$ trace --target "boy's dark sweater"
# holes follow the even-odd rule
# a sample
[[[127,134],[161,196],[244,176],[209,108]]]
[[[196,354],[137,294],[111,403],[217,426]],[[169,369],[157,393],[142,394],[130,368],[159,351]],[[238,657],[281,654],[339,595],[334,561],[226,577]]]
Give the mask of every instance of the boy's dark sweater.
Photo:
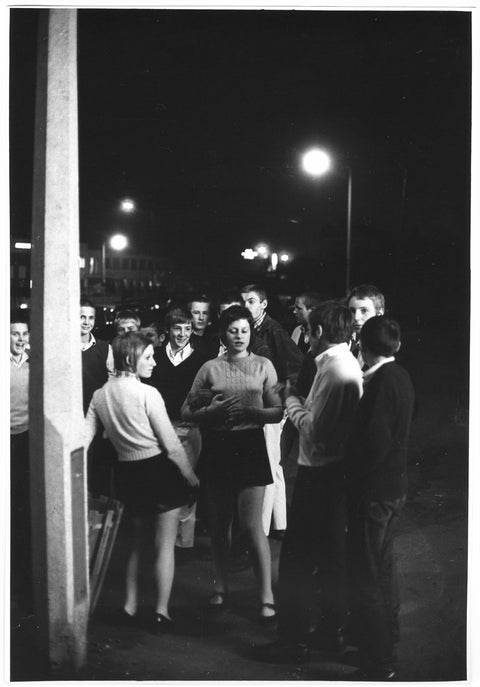
[[[405,495],[407,490],[407,461],[408,443],[414,405],[414,389],[408,372],[394,361],[382,365],[365,385],[363,395],[359,403],[353,427],[349,438],[345,461],[347,485],[351,498],[358,500],[383,501],[396,499]]]
[[[184,401],[191,388],[194,379],[198,371],[207,359],[200,351],[196,350],[185,360],[176,367],[171,363],[167,355],[165,346],[161,346],[154,349],[154,357],[157,364],[152,373],[151,378],[143,380],[158,389],[164,400],[166,407],[167,413],[171,421],[176,421],[181,420],[181,415],[180,411]]]
[[[106,364],[108,353],[108,342],[97,339],[94,345],[82,352],[82,378],[83,400],[83,406],[84,414],[86,414],[94,391],[102,387],[108,381],[108,372]]]

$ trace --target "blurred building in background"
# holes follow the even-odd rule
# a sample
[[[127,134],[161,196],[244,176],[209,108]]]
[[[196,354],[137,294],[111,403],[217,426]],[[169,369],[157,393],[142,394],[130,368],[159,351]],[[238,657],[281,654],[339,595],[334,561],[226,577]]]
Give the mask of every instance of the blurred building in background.
[[[102,263],[102,250],[89,248],[87,244],[81,242],[79,254],[79,274],[81,294],[99,306],[113,306],[128,301],[162,302],[171,289],[172,268],[168,259],[164,257],[131,252],[127,250],[113,255],[106,253],[104,267]],[[10,302],[11,308],[29,309],[30,305],[30,296],[32,285],[30,268],[31,246],[29,242],[15,241],[11,247],[10,280]]]

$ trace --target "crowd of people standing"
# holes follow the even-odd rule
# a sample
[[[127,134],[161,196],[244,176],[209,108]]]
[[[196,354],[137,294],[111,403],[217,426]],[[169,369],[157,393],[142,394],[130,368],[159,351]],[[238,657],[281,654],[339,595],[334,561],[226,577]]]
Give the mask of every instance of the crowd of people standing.
[[[139,621],[139,581],[144,547],[153,548],[156,603],[148,616],[148,627],[156,634],[175,630],[169,604],[175,569],[175,546],[193,547],[199,522],[207,528],[211,541],[214,572],[208,606],[215,612],[229,603],[229,558],[232,540],[243,540],[258,584],[259,619],[276,629],[277,639],[255,650],[256,659],[300,664],[318,649],[344,657],[346,646],[354,646],[360,677],[392,681],[397,675],[398,601],[393,550],[395,527],[406,497],[406,460],[415,394],[408,373],[394,360],[402,342],[398,322],[385,316],[385,298],[372,284],[355,287],[345,299],[325,300],[320,293],[299,293],[293,311],[298,324],[291,334],[268,314],[268,297],[262,286],[250,283],[239,290],[219,294],[215,301],[201,294],[171,305],[162,321],[142,321],[134,310],[118,310],[114,320],[115,335],[110,342],[95,338],[95,306],[85,299],[80,303],[80,336],[89,492],[117,497],[124,505],[130,539],[123,606],[112,614],[113,621],[134,627]],[[12,522],[21,523],[28,500],[25,433],[29,431],[24,402],[28,395],[28,322],[18,313],[11,317],[11,442],[12,489],[21,489],[12,499]],[[299,465],[292,498],[288,508],[282,464],[293,456]],[[278,588],[273,587],[268,536],[281,540]]]

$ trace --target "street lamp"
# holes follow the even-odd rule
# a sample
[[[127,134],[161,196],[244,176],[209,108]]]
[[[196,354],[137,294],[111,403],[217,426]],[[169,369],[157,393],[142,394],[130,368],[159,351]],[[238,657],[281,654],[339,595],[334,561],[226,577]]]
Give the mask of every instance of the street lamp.
[[[255,258],[270,259],[269,264],[268,271],[276,271],[279,262],[286,263],[291,259],[290,254],[284,251],[280,253],[275,252],[271,252],[269,247],[264,244],[258,244],[255,249],[247,248],[241,254],[244,259],[249,260],[254,260]]]
[[[136,208],[135,203],[134,201],[128,198],[121,200],[120,207],[121,211],[126,213],[130,213],[134,212]]]
[[[120,251],[124,249],[128,246],[128,238],[121,234],[115,234],[107,241],[103,241],[102,245],[101,256],[102,278],[102,291],[104,298],[106,294],[106,252],[107,242],[108,242],[109,247],[115,250]]]
[[[320,176],[329,171],[331,166],[331,161],[329,156],[325,151],[315,148],[306,152],[302,157],[302,169],[308,174],[315,177]],[[350,290],[351,256],[351,219],[352,197],[352,169],[348,165],[347,170],[348,175],[347,194],[347,224],[346,247],[346,264],[345,285],[347,295]]]

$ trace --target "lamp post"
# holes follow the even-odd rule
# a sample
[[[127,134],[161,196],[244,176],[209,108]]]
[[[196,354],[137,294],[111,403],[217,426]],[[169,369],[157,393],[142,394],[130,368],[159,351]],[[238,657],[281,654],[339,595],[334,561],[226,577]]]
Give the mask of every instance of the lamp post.
[[[302,157],[302,169],[308,174],[315,177],[321,176],[330,170],[331,164],[330,156],[324,151],[318,148],[314,148],[306,152]],[[345,283],[346,293],[350,292],[351,256],[351,238],[352,194],[352,171],[351,167],[347,167],[348,178],[347,187],[347,221],[346,244],[346,260]]]
[[[115,234],[107,241],[103,241],[102,245],[101,254],[102,282],[102,294],[105,298],[106,294],[106,252],[107,242],[111,248],[115,250],[120,251],[124,249],[128,246],[128,239],[124,235],[120,234]]]

